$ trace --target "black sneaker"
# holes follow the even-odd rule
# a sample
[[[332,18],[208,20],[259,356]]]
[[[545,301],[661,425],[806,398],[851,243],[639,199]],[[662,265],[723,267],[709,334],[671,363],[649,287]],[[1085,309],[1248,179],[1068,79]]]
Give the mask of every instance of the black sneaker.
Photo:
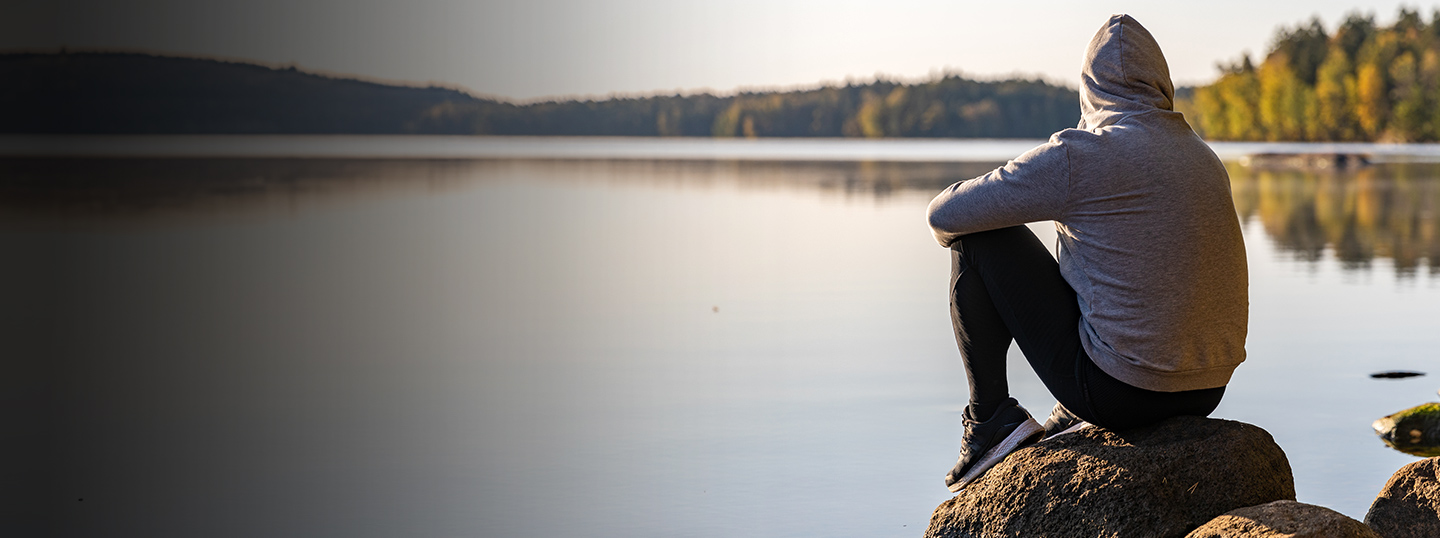
[[[945,484],[950,491],[957,493],[1015,450],[1039,440],[1044,433],[1043,429],[1015,399],[1009,398],[986,423],[974,421],[968,406],[962,416],[965,430],[958,462],[946,477]]]
[[[1089,426],[1090,424],[1072,413],[1061,404],[1057,402],[1044,425],[1045,438],[1047,439],[1061,435],[1067,434]]]

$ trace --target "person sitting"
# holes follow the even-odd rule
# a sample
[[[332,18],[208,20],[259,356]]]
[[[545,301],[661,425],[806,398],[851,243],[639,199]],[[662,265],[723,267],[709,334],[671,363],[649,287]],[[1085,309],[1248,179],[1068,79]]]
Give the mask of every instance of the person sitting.
[[[1081,118],[1077,127],[1056,132],[1048,141],[987,174],[952,185],[935,197],[928,209],[929,224],[938,243],[952,250],[951,318],[971,391],[963,415],[964,434],[959,460],[946,477],[947,488],[956,493],[1017,448],[1085,423],[1118,430],[1145,425],[1176,415],[1208,416],[1219,404],[1234,370],[1245,358],[1248,309],[1248,278],[1244,245],[1226,170],[1216,155],[1173,108],[1174,90],[1163,53],[1153,36],[1130,15],[1115,15],[1095,34],[1086,51],[1080,86]],[[1012,339],[1057,402],[1044,428],[1007,392],[1006,355]],[[1024,223],[1054,220],[1059,240],[1055,259]]]

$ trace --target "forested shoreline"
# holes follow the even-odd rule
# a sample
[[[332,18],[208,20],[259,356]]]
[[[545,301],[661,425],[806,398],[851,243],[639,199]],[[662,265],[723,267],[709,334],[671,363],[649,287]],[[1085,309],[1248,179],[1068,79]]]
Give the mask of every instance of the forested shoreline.
[[[0,132],[46,134],[405,134],[756,137],[929,137],[1036,138],[1075,124],[1080,114],[1075,90],[1038,80],[1017,79],[984,81],[953,74],[913,83],[884,80],[799,90],[742,92],[732,95],[697,94],[558,100],[522,104],[478,97],[456,89],[385,84],[245,63],[127,53],[0,54],[0,79],[19,82],[0,87]]]
[[[959,75],[947,75],[923,82],[910,83],[882,80],[869,83],[780,92],[745,92],[725,97],[708,95],[623,98],[598,101],[563,101],[534,104],[507,111],[512,116],[496,123],[514,126],[508,134],[549,134],[578,135],[599,133],[641,136],[790,137],[856,137],[1043,138],[1058,130],[1075,125],[1079,117],[1078,93],[1071,89],[1039,80],[1016,79],[992,81],[973,80]]]
[[[13,82],[0,88],[0,134],[412,134],[568,136],[1040,138],[1076,124],[1079,112],[1076,90],[1035,79],[979,80],[951,73],[920,81],[879,80],[787,90],[559,99],[523,103],[477,96],[458,89],[381,83],[240,62],[131,53],[0,53],[0,79]],[[1207,86],[1177,89],[1176,107],[1205,139],[1228,141],[1340,141],[1429,142],[1440,140],[1440,9],[1427,20],[1414,10],[1401,8],[1394,25],[1378,26],[1373,15],[1351,14],[1331,33],[1318,18],[1279,30],[1258,65],[1247,55],[1220,65],[1221,77]]]
[[[1402,8],[1393,26],[1377,26],[1373,15],[1350,14],[1331,34],[1317,18],[1303,24],[1278,30],[1271,48],[1257,66],[1245,55],[1238,61],[1220,67],[1223,75],[1214,83],[1194,89],[1192,97],[1177,101],[1177,106],[1201,135],[1210,140],[1260,141],[1341,141],[1430,142],[1440,140],[1440,9],[1427,21],[1416,11]]]

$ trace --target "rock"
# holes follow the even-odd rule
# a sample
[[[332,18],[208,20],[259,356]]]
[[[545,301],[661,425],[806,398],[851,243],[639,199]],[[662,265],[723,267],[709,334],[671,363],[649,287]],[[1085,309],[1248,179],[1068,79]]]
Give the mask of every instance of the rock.
[[[1440,403],[1432,402],[1413,407],[1376,420],[1372,425],[1377,435],[1388,445],[1402,452],[1423,457],[1440,456]]]
[[[1018,450],[953,498],[941,504],[933,514],[926,538],[1083,536],[1092,537],[1178,537],[1233,509],[1295,498],[1293,477],[1286,455],[1265,430],[1245,423],[1197,417],[1174,417],[1151,426],[1118,432],[1094,426]]]
[[[1240,159],[1240,163],[1246,167],[1266,169],[1281,169],[1320,170],[1335,169],[1339,170],[1361,168],[1371,165],[1370,156],[1365,154],[1331,153],[1259,153],[1245,156]]]
[[[1363,523],[1324,507],[1291,501],[1282,500],[1260,505],[1233,510],[1210,521],[1188,534],[1186,538],[1381,538],[1379,534]]]
[[[1400,379],[1427,375],[1423,372],[1400,370],[1392,370],[1390,371],[1383,371],[1370,374],[1370,378],[1381,379]]]
[[[1434,457],[1406,464],[1393,475],[1372,504],[1364,521],[1385,538],[1423,537],[1428,538],[1440,537],[1440,477],[1440,458]]]

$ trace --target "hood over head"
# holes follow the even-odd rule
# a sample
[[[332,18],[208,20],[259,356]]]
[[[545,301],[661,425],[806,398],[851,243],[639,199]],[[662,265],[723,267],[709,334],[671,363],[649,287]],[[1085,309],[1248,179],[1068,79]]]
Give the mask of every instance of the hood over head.
[[[1081,112],[1080,129],[1094,129],[1115,123],[1124,115],[1155,110],[1173,110],[1174,89],[1163,53],[1153,36],[1137,21],[1128,15],[1112,15],[1106,23],[1094,36],[1088,46],[1082,70],[1082,82],[1080,90]]]

